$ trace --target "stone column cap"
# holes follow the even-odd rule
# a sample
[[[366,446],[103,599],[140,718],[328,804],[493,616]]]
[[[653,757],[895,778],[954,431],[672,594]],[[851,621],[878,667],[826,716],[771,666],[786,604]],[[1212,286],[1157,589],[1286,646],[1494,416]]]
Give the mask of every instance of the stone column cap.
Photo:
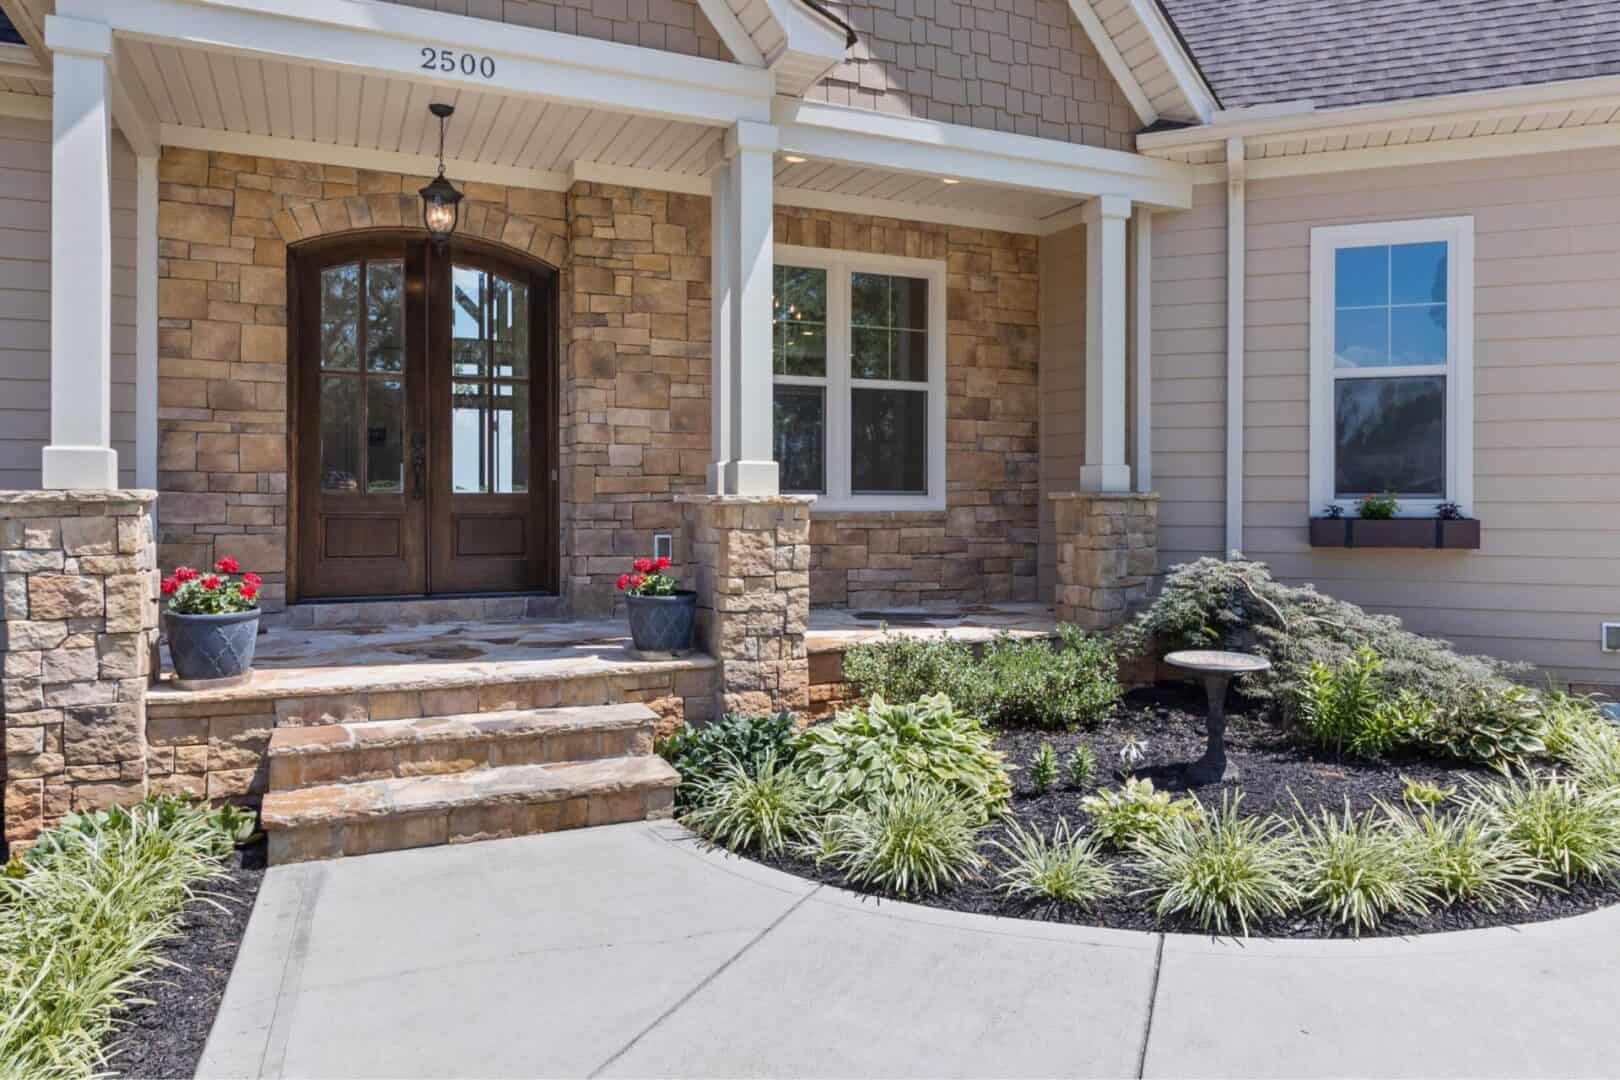
[[[766,495],[739,495],[703,494],[680,494],[675,497],[676,504],[742,506],[756,505],[761,506],[810,506],[819,498],[814,495],[792,494]]]
[[[1156,492],[1111,492],[1066,491],[1048,493],[1047,497],[1049,501],[1070,501],[1087,500],[1110,501],[1157,501],[1162,497]]]
[[[90,504],[135,503],[155,503],[159,497],[157,491],[150,489],[42,489],[38,490],[14,490],[0,491],[0,508],[47,509],[54,506]]]

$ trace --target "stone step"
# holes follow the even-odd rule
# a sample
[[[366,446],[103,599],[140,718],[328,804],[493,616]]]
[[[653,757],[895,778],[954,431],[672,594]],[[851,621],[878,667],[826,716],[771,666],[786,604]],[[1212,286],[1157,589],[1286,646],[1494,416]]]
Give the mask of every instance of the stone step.
[[[269,789],[274,792],[341,783],[447,774],[511,765],[545,764],[651,754],[657,715],[644,704],[628,703],[588,707],[498,711],[416,719],[387,720],[275,729],[268,744]]]
[[[261,812],[272,865],[451,843],[460,843],[671,816],[678,773],[658,756],[645,755],[556,764],[510,765],[442,776],[394,778],[271,792],[265,796]]]

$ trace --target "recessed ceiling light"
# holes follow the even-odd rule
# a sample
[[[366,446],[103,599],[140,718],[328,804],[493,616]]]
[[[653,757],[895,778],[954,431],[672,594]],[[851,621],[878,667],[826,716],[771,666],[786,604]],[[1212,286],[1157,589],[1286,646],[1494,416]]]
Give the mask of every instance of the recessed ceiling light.
[[[788,154],[783,156],[784,161],[791,164],[796,164],[803,163],[807,160],[804,156]]]
[[[948,185],[955,185],[961,182],[959,179],[951,178],[941,178],[941,183]]]

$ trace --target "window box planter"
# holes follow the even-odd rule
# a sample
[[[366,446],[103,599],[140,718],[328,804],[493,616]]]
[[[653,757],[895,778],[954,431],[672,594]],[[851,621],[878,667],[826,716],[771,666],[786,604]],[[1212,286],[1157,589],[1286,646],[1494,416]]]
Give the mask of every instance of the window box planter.
[[[1312,547],[1441,549],[1476,550],[1480,547],[1480,522],[1476,519],[1397,518],[1381,520],[1351,517],[1337,518],[1318,517],[1310,519],[1310,542]]]

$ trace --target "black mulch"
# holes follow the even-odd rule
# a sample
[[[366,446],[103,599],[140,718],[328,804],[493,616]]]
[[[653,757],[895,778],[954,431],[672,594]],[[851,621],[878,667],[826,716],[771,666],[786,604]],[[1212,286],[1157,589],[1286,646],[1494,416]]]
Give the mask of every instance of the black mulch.
[[[193,1076],[218,1009],[265,870],[265,850],[262,842],[235,852],[229,862],[229,876],[204,886],[206,897],[193,900],[183,912],[179,934],[164,945],[161,955],[168,965],[157,969],[135,989],[134,996],[145,1001],[129,1007],[112,1039],[107,1070],[124,1077],[169,1078]]]
[[[1226,742],[1229,760],[1241,770],[1237,781],[1201,787],[1192,792],[1205,806],[1219,805],[1225,791],[1241,791],[1244,814],[1297,814],[1296,804],[1310,815],[1321,809],[1342,811],[1346,800],[1354,811],[1373,809],[1375,798],[1400,806],[1404,777],[1465,791],[1467,779],[1491,780],[1496,773],[1427,759],[1402,759],[1381,763],[1341,760],[1305,749],[1264,712],[1232,699]],[[1077,793],[1063,776],[1044,796],[1030,792],[1027,767],[1042,742],[1050,741],[1062,762],[1077,742],[1086,741],[1098,759],[1098,778],[1091,790],[1118,787],[1119,750],[1133,737],[1145,743],[1145,762],[1134,775],[1152,780],[1156,788],[1185,795],[1179,766],[1197,759],[1205,747],[1203,690],[1190,686],[1166,685],[1129,693],[1116,716],[1093,730],[1072,733],[1002,731],[996,742],[1015,771],[1012,815],[1023,827],[1049,834],[1062,817],[1076,827],[1088,824]],[[986,828],[979,847],[988,864],[980,876],[913,902],[956,911],[1126,929],[1200,933],[1196,924],[1172,919],[1161,922],[1149,911],[1146,897],[1131,894],[1141,883],[1129,874],[1127,857],[1111,851],[1104,858],[1123,872],[1121,893],[1090,910],[1009,899],[996,892],[996,869],[1007,860],[992,844],[1006,839],[1006,825]],[[1469,904],[1440,909],[1422,917],[1390,916],[1371,936],[1400,936],[1544,921],[1582,913],[1620,901],[1620,880],[1601,884],[1576,883],[1564,891],[1538,890],[1532,906],[1493,913]],[[1256,937],[1346,937],[1347,931],[1318,917],[1296,916],[1249,927]],[[791,855],[760,860],[805,877],[849,888],[837,873]]]

